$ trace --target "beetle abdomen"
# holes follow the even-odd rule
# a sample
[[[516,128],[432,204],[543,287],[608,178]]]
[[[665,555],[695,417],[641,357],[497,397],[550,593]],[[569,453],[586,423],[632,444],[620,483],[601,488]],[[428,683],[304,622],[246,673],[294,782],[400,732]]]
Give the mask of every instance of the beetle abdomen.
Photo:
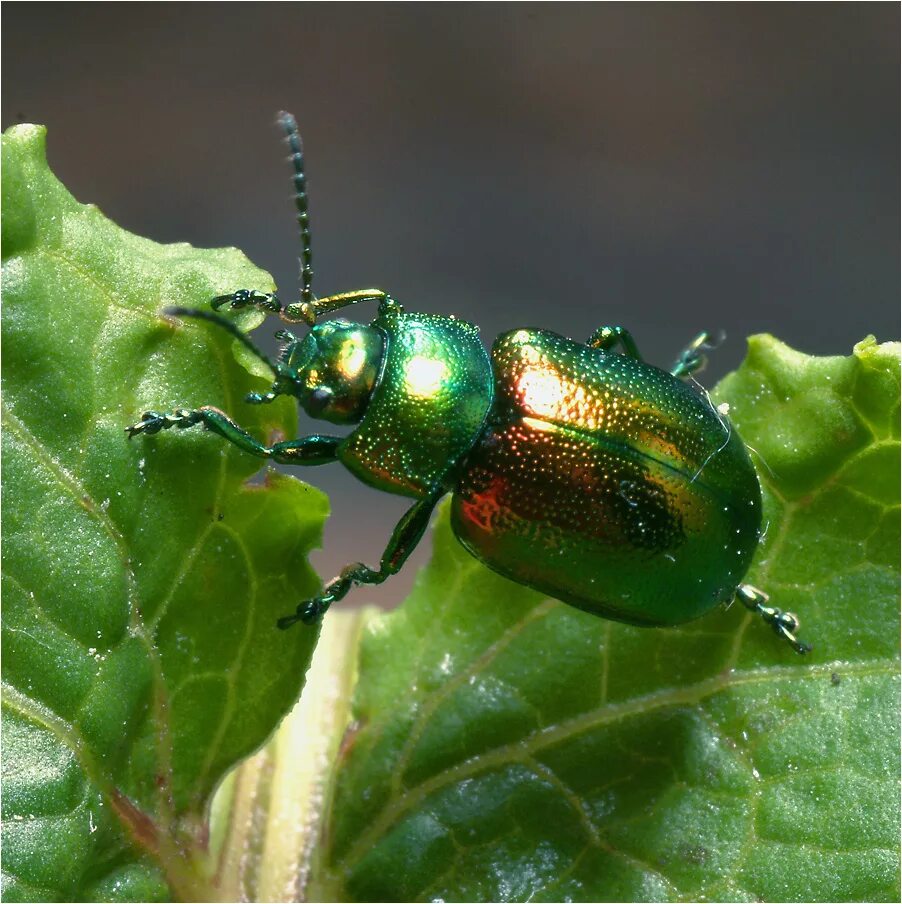
[[[692,619],[731,597],[750,564],[760,525],[760,488],[744,445],[709,402],[672,376],[624,356],[598,351],[543,331],[521,330],[500,337],[492,351],[497,395],[487,428],[468,459],[453,500],[453,528],[465,546],[491,568],[573,605],[607,617],[640,624],[674,624]]]

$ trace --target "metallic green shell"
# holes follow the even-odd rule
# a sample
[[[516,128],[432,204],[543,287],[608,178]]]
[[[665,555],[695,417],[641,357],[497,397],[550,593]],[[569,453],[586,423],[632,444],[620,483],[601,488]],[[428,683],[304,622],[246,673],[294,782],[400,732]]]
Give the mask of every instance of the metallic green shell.
[[[626,356],[594,349],[548,332],[524,329],[501,335],[491,351],[497,393],[485,430],[467,461],[452,503],[452,525],[461,542],[485,564],[506,576],[595,614],[636,624],[667,625],[688,621],[730,599],[748,568],[759,538],[761,515],[760,487],[746,449],[724,415],[715,410],[708,399],[670,374]]]
[[[420,498],[441,486],[460,457],[471,448],[481,430],[492,401],[493,379],[489,358],[479,338],[478,328],[463,320],[435,315],[394,312],[378,316],[372,323],[384,333],[386,343],[381,372],[362,421],[338,449],[338,459],[361,480],[379,490]]]

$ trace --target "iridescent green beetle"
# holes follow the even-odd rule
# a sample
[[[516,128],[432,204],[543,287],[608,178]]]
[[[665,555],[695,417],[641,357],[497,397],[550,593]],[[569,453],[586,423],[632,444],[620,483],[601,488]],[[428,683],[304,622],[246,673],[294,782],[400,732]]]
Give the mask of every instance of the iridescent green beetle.
[[[316,598],[299,603],[295,614],[279,619],[279,627],[315,622],[355,584],[378,584],[399,570],[422,537],[438,499],[452,493],[452,529],[466,548],[492,570],[588,612],[637,625],[662,626],[684,623],[736,598],[760,615],[800,653],[810,648],[796,639],[797,617],[767,605],[766,594],[742,582],[760,537],[762,495],[747,449],[723,413],[683,380],[704,365],[705,333],[694,341],[667,372],[642,362],[630,334],[620,327],[601,327],[583,345],[542,329],[518,329],[498,337],[488,356],[474,326],[457,318],[405,312],[386,292],[368,289],[316,299],[313,294],[310,237],[302,148],[294,118],[279,115],[291,147],[302,248],[302,301],[284,306],[275,295],[245,289],[212,300],[213,309],[253,306],[312,327],[302,340],[283,330],[276,335],[287,342],[278,361],[269,361],[231,321],[213,312],[176,308],[168,313],[206,319],[230,331],[272,369],[275,379],[270,392],[248,396],[248,403],[266,403],[283,394],[294,395],[310,417],[356,427],[347,437],[315,434],[265,447],[216,408],[180,409],[170,414],[146,412],[128,436],[202,424],[249,453],[283,463],[309,466],[338,461],[369,486],[416,500],[395,528],[378,568],[349,564]],[[317,324],[321,316],[364,301],[378,301],[378,316],[368,326],[339,319]]]

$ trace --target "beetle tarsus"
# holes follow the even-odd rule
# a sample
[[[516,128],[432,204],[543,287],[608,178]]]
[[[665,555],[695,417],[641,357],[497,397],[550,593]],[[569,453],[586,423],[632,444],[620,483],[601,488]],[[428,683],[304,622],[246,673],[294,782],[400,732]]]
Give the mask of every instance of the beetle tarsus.
[[[778,609],[772,609],[772,616],[773,620],[771,623],[774,630],[777,634],[783,636],[798,653],[803,655],[811,652],[812,646],[797,639],[795,634],[799,626],[799,620],[792,612],[784,612]],[[769,617],[765,616],[765,621]]]
[[[183,429],[193,426],[203,420],[200,412],[187,409],[177,409],[170,414],[163,414],[153,411],[147,411],[143,413],[140,421],[125,428],[128,439],[142,433],[152,435],[166,429],[176,428]]]
[[[285,630],[300,622],[306,625],[311,626],[318,624],[331,603],[322,598],[316,598],[305,601],[298,605],[296,612],[292,615],[277,619],[277,625],[279,629]]]
[[[705,331],[699,334],[685,349],[681,351],[670,371],[672,375],[679,378],[688,377],[701,371],[706,367],[708,358],[705,352],[715,349],[723,342],[725,335],[721,331],[714,337],[709,333]]]
[[[271,391],[264,394],[254,392],[248,393],[245,397],[245,402],[249,404],[267,404],[273,402],[280,394],[273,391]]]
[[[280,313],[283,307],[277,296],[273,293],[264,293],[254,290],[243,289],[213,298],[210,303],[214,310],[218,311],[225,306],[236,310],[251,306],[256,307],[272,313]]]
[[[811,652],[814,647],[797,639],[796,634],[800,625],[798,617],[793,613],[766,605],[769,600],[769,596],[754,586],[747,584],[741,584],[737,590],[736,596],[745,607],[759,615],[776,633],[784,638],[796,652],[803,655]]]
[[[282,362],[272,362],[250,339],[245,333],[241,331],[235,322],[217,312],[218,308],[216,303],[232,296],[221,296],[210,303],[214,306],[214,312],[201,309],[178,307],[166,307],[163,311],[165,315],[181,318],[192,318],[212,323],[229,333],[266,366],[271,370],[276,378],[283,377],[292,377]]]

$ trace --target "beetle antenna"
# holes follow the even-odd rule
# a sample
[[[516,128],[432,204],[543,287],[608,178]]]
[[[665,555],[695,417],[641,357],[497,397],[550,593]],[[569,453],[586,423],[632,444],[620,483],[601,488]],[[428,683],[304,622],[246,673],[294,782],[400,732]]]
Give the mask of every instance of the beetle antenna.
[[[276,377],[283,376],[285,372],[284,368],[273,362],[240,330],[234,322],[213,312],[204,310],[180,307],[167,307],[163,309],[164,315],[181,318],[194,318],[210,322],[227,331],[256,357],[269,367]]]
[[[295,118],[289,113],[283,111],[278,114],[278,120],[285,132],[291,153],[291,160],[294,170],[295,201],[302,248],[300,277],[302,286],[301,291],[301,302],[306,305],[313,303],[312,281],[313,277],[311,239],[304,165],[303,145]]]

